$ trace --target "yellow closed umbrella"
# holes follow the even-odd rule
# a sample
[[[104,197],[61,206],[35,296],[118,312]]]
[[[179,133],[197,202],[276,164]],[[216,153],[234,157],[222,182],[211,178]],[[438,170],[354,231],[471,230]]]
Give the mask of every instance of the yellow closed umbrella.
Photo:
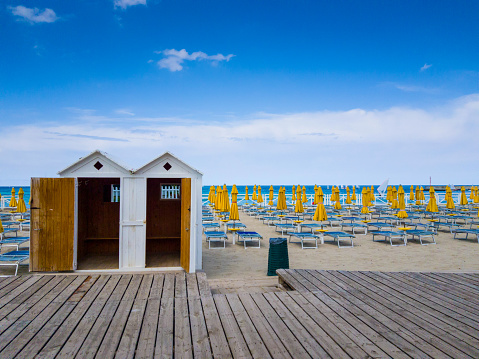
[[[420,199],[421,201],[425,201],[425,199],[424,190],[422,186],[420,188]]]
[[[28,212],[27,211],[26,206],[23,196],[24,198],[24,191],[21,187],[18,192],[19,198],[17,205],[17,212],[22,213]]]
[[[387,191],[386,200],[389,202],[387,203],[392,203],[392,187],[390,186],[387,187]]]
[[[398,191],[398,207],[400,210],[397,215],[400,219],[408,218],[408,215],[406,211],[405,210],[405,192],[402,186],[400,184]]]
[[[414,187],[415,186],[411,185],[410,190],[409,200],[412,201],[416,200],[415,199],[414,192]]]
[[[221,209],[223,197],[222,194],[222,188],[219,186],[217,186],[216,191],[216,196],[214,209],[217,211],[220,211]]]
[[[470,195],[469,194],[469,199],[473,200],[474,198],[474,186],[471,186]]]
[[[257,201],[257,197],[256,190],[257,192],[257,187],[258,186],[254,185],[253,190],[252,199],[253,201]]]
[[[372,202],[375,201],[374,188],[374,186],[371,186],[370,197],[371,205],[373,205]]]
[[[4,231],[3,225],[0,217],[0,233],[3,233]]]
[[[449,209],[455,209],[455,205],[452,196],[452,191],[450,187],[448,186],[446,186],[446,208]]]
[[[9,207],[15,207],[17,206],[17,202],[15,196],[15,189],[16,188],[12,187],[11,194],[11,199],[9,205]]]
[[[245,201],[249,201],[248,187],[246,185],[245,188]]]
[[[315,185],[314,190],[314,197],[313,204],[315,204],[319,203],[319,198],[318,187],[319,186]]]
[[[468,203],[467,197],[465,193],[465,188],[463,185],[461,188],[461,192],[460,205],[467,205]]]
[[[355,202],[354,204],[356,204],[357,198],[354,184],[352,188],[353,188],[353,190],[351,200]]]
[[[303,213],[304,211],[304,210],[301,198],[301,187],[298,185],[296,189],[296,200],[295,209],[295,213]]]
[[[229,219],[234,221],[239,220],[239,213],[238,209],[237,200],[238,191],[236,185],[233,185],[232,192],[231,191],[232,199],[232,203],[231,205]]]
[[[391,208],[393,209],[397,209],[399,208],[398,204],[397,195],[397,191],[394,185],[391,191],[391,196],[392,204]]]
[[[276,208],[278,211],[282,211],[283,209],[283,187],[280,187],[279,192],[278,190],[278,195]]]
[[[420,200],[421,195],[420,194],[420,190],[419,186],[416,186],[415,194],[416,200],[416,205],[420,205],[421,203],[421,198]]]
[[[215,191],[215,190],[214,186],[210,186],[208,197],[208,201],[211,203],[214,203],[214,197],[213,199]]]
[[[313,218],[314,221],[319,221],[319,222],[327,220],[328,217],[327,216],[326,210],[323,203],[323,195],[322,191],[319,195],[318,193],[318,201],[316,210],[314,215]]]
[[[477,185],[475,188],[475,192],[474,203],[479,203],[479,191]]]
[[[296,189],[294,185],[292,187],[292,201],[296,201]]]
[[[224,184],[223,189],[223,208],[222,212],[230,212],[230,208],[229,195],[228,190],[226,184]]]
[[[340,192],[339,187],[336,187],[335,192],[336,192],[335,196],[335,200],[336,202],[334,206],[334,208],[338,210],[342,209],[342,207],[340,203]]]
[[[308,201],[306,194],[306,189],[304,185],[302,188],[302,203],[307,203]]]
[[[259,203],[263,203],[263,198],[261,192],[261,186],[258,185],[257,189],[258,191],[257,202]]]
[[[347,204],[351,204],[352,203],[350,195],[350,191],[349,187],[346,187],[347,196],[346,199],[345,203]]]
[[[431,186],[429,191],[430,195],[430,198],[428,204],[426,208],[426,211],[431,212],[438,212],[438,208],[436,199],[435,194],[434,188]]]
[[[268,204],[269,206],[273,206],[274,190],[272,184],[269,189],[269,200]]]
[[[371,189],[368,187],[366,187],[366,191],[367,205],[368,207],[372,206],[372,204],[371,197],[372,199]]]
[[[366,187],[363,187],[361,192],[362,202],[362,206],[361,213],[366,214],[370,213],[369,209],[368,208],[368,204],[367,191]]]

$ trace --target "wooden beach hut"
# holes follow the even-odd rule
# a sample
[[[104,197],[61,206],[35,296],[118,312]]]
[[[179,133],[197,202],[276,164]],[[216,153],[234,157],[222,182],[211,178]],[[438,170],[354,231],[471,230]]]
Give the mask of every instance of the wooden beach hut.
[[[82,158],[58,173],[61,178],[31,178],[31,217],[32,229],[31,234],[30,271],[70,271],[95,270],[144,271],[162,269],[183,269],[188,273],[202,268],[201,235],[201,209],[202,173],[198,171],[170,153],[166,152],[137,170],[132,170],[120,164],[109,155],[97,150]]]

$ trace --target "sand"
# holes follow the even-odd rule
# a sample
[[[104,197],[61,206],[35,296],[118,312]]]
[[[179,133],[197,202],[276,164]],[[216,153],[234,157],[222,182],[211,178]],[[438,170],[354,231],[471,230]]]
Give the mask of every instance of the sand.
[[[408,241],[407,246],[393,247],[387,242],[372,242],[372,234],[364,235],[356,234],[354,241],[354,248],[339,248],[335,242],[329,241],[327,236],[324,244],[318,244],[318,249],[301,249],[301,243],[288,243],[289,265],[293,269],[346,270],[377,271],[434,271],[457,272],[479,272],[479,245],[476,239],[461,240],[453,239],[453,234],[441,230],[436,237],[437,244],[420,245],[419,241]],[[245,250],[242,243],[232,245],[232,234],[228,234],[229,239],[225,249],[209,249],[203,234],[203,268],[210,280],[219,279],[230,279],[259,280],[267,278],[268,244],[269,238],[276,237],[281,237],[281,233],[275,232],[275,227],[269,227],[258,220],[240,211],[240,221],[246,225],[248,231],[256,231],[262,235],[261,248],[249,248]],[[303,223],[312,223],[310,220]]]

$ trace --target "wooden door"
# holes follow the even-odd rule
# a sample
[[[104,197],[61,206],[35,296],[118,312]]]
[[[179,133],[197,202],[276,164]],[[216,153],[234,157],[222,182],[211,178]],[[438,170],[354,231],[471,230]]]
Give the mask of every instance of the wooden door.
[[[191,211],[191,178],[183,178],[181,181],[181,237],[180,260],[180,264],[186,272],[189,272],[190,262],[190,231],[191,223],[190,225]]]
[[[30,271],[66,271],[74,269],[74,220],[75,178],[31,178],[31,213],[30,258]]]

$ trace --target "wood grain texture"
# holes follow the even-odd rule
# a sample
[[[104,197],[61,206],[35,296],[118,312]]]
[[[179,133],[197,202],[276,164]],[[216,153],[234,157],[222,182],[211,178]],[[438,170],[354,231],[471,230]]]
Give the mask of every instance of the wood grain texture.
[[[191,216],[191,178],[183,178],[181,181],[181,244],[180,263],[184,270],[188,273],[190,268],[190,238],[191,226],[190,222]]]

